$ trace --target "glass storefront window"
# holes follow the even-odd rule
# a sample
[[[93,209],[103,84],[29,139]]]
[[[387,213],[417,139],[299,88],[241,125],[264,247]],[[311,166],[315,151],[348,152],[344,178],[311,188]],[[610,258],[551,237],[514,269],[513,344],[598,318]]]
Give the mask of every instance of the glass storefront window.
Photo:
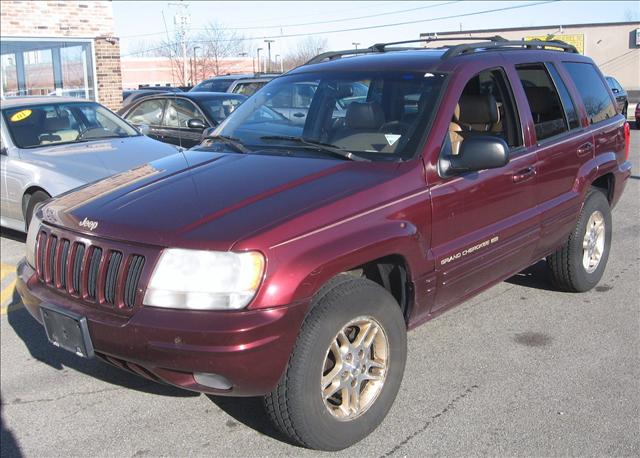
[[[81,98],[95,100],[96,96],[95,91],[91,41],[82,41],[16,40],[4,37],[0,40],[1,60],[1,94],[6,97],[33,95],[54,95]]]
[[[33,96],[39,96],[51,94],[55,90],[54,79],[54,74],[51,49],[46,50],[37,50],[25,52],[23,54],[25,82],[26,88],[26,95]]]

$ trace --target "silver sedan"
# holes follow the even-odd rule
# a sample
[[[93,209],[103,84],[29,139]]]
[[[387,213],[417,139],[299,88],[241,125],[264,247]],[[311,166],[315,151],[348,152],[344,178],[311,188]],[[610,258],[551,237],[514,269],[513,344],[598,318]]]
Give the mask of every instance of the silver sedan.
[[[1,201],[0,226],[24,232],[36,205],[47,199],[85,184],[177,152],[175,147],[146,137],[132,126],[98,103],[71,98],[51,97],[28,97],[2,100],[0,121],[1,125]]]

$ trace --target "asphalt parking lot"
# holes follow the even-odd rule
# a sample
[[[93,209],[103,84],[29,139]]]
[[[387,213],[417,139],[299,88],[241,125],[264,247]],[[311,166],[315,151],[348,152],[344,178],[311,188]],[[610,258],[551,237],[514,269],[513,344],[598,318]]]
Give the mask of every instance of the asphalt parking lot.
[[[613,246],[605,276],[596,289],[583,295],[554,292],[542,262],[410,333],[408,362],[401,391],[387,419],[371,436],[338,456],[363,456],[488,455],[499,456],[640,456],[640,225],[640,131],[632,130],[633,176],[614,214]],[[17,234],[3,231],[1,243],[1,442],[1,456],[303,456],[319,454],[288,444],[269,426],[258,399],[217,398],[184,391],[146,381],[94,360],[84,360],[48,344],[42,328],[25,312],[13,290],[15,263],[23,256],[24,244]]]

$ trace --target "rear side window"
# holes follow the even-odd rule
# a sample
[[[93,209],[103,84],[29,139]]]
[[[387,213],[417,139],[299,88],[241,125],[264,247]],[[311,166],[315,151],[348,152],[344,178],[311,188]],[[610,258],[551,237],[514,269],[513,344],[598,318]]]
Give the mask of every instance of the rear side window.
[[[564,65],[571,77],[577,89],[580,94],[585,107],[590,124],[594,124],[612,117],[616,115],[616,109],[607,89],[603,81],[593,65],[586,63],[565,62]]]
[[[553,64],[548,64],[547,67],[558,90],[564,109],[568,125],[570,130],[576,128],[580,127],[578,113],[575,105],[564,82]]]
[[[153,125],[160,125],[162,118],[164,103],[163,99],[153,99],[141,103],[125,117],[126,119],[132,123],[138,125],[142,124]]]
[[[568,127],[564,112],[559,95],[551,78],[544,64],[529,64],[516,66],[516,68],[518,74],[529,104],[535,127],[537,140],[540,141],[568,131]]]

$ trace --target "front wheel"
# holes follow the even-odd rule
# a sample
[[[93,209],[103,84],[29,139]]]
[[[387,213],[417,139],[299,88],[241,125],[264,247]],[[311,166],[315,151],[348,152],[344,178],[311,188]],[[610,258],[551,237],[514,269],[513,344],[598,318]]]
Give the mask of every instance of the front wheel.
[[[275,425],[294,442],[310,448],[330,451],[343,449],[361,440],[369,434],[382,422],[394,401],[402,380],[406,358],[406,326],[399,305],[385,289],[369,280],[340,275],[328,283],[317,296],[303,325],[285,373],[275,390],[265,397],[265,407]]]
[[[603,192],[593,188],[588,192],[576,226],[566,243],[553,254],[547,258],[554,282],[559,288],[566,291],[581,292],[590,290],[600,281],[605,269],[610,249],[612,232],[612,223],[611,212],[608,201]]]

